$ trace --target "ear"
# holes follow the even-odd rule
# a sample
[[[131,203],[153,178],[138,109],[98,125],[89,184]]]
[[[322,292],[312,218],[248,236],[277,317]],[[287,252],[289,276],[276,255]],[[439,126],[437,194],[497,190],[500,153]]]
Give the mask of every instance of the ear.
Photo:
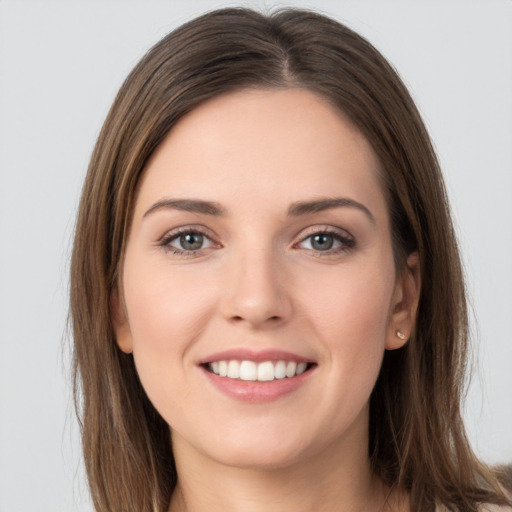
[[[421,273],[420,269],[419,256],[417,252],[413,252],[408,257],[404,268],[401,274],[397,277],[391,305],[385,349],[392,350],[401,348],[408,340],[414,329],[421,287]]]
[[[124,301],[121,300],[118,288],[117,286],[112,292],[110,299],[112,320],[116,338],[116,343],[121,350],[126,353],[133,353],[133,342],[125,307],[124,305]]]

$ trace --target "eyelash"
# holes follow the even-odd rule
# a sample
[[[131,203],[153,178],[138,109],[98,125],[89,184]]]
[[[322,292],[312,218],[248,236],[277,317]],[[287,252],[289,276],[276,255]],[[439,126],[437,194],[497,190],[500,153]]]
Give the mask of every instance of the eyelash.
[[[211,241],[212,246],[219,245],[214,243],[209,235],[206,231],[199,228],[183,227],[173,231],[167,234],[159,241],[159,245],[165,248],[165,249],[173,254],[181,256],[193,256],[205,249],[203,248],[193,250],[179,249],[170,245],[170,243],[179,238],[183,235],[199,235]]]
[[[346,232],[343,234],[336,230],[328,227],[321,229],[317,229],[309,234],[293,245],[294,248],[299,246],[308,240],[316,236],[323,235],[334,238],[334,242],[339,242],[340,246],[333,249],[331,248],[324,251],[306,248],[309,251],[318,257],[326,257],[348,252],[356,247],[356,242],[354,238]],[[189,250],[176,248],[169,244],[183,235],[199,235],[207,239],[211,242],[211,246],[221,246],[213,241],[211,237],[206,231],[199,228],[183,227],[169,233],[160,239],[158,244],[173,254],[180,256],[189,256],[191,257],[204,250],[204,248]]]
[[[331,248],[327,250],[323,251],[312,249],[306,249],[318,257],[322,257],[335,256],[349,251],[355,248],[356,242],[354,238],[346,231],[341,232],[332,228],[326,227],[322,229],[316,229],[305,236],[297,243],[293,245],[295,247],[300,245],[316,236],[322,235],[332,237],[335,242],[339,242],[340,246],[336,248]]]

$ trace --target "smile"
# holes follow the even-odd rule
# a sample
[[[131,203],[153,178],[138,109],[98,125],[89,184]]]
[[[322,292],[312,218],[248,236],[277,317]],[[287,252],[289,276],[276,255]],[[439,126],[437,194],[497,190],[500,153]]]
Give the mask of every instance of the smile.
[[[211,385],[225,395],[235,400],[255,404],[267,403],[281,398],[302,388],[315,372],[318,364],[307,356],[281,350],[270,349],[258,350],[253,350],[246,348],[235,348],[209,355],[196,362]]]
[[[305,362],[285,361],[286,360],[257,362],[250,360],[221,360],[206,364],[206,369],[211,372],[221,377],[225,377],[229,379],[237,379],[245,381],[253,381],[266,382],[281,379],[296,377],[308,370],[311,365]]]

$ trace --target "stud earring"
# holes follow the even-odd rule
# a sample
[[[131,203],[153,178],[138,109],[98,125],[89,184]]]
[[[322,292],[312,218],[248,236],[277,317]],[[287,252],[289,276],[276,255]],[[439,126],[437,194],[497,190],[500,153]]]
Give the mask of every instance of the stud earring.
[[[404,340],[406,338],[405,334],[398,330],[396,331],[396,335],[399,339]]]

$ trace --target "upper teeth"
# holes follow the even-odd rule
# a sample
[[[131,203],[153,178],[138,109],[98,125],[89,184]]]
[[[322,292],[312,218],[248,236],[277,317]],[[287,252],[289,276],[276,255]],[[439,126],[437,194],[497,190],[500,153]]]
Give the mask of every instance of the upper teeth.
[[[253,361],[247,360],[240,361],[236,360],[223,360],[209,363],[209,369],[214,373],[220,376],[248,381],[271,381],[275,379],[282,379],[286,377],[293,377],[301,374],[307,369],[307,363],[301,362],[301,363],[281,361],[274,362],[268,361],[257,363]]]

